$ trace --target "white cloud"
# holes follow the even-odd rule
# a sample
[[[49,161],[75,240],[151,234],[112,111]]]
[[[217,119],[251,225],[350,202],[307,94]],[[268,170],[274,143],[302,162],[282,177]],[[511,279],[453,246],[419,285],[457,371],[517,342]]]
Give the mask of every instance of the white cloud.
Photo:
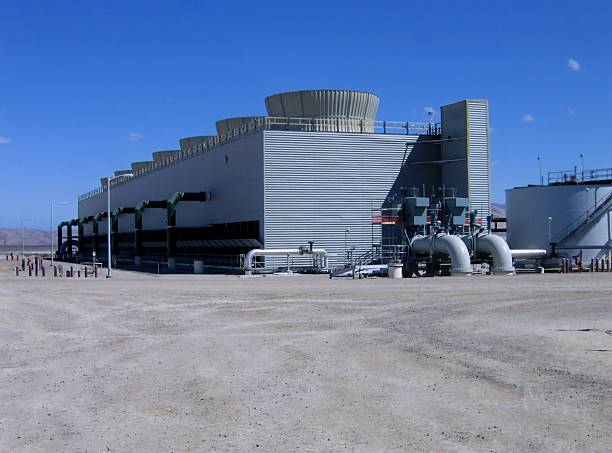
[[[427,106],[425,107],[424,108],[424,112],[429,115],[435,116],[436,113],[432,106]]]
[[[141,140],[144,136],[142,133],[134,132],[130,132],[128,137],[129,141],[136,142]]]
[[[0,145],[3,144],[7,144],[12,142],[13,141],[9,138],[4,136],[0,136]]]
[[[526,124],[530,124],[534,122],[535,120],[534,116],[530,114],[526,114],[522,117],[521,121]]]
[[[576,72],[581,70],[581,66],[579,62],[574,59],[569,58],[567,62],[567,65],[569,69]]]

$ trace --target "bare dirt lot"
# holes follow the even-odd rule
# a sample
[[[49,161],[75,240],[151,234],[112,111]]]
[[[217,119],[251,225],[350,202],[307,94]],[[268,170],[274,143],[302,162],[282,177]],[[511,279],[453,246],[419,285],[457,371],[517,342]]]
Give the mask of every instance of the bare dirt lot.
[[[612,438],[612,274],[410,279],[330,280],[321,276],[267,277],[205,276],[155,276],[117,271],[112,279],[63,279],[14,277],[3,260],[0,264],[0,451],[452,451],[611,450]]]

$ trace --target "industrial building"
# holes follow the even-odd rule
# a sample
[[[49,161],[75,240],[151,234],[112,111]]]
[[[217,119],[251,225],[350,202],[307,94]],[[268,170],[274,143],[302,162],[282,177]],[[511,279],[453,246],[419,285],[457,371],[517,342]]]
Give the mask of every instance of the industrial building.
[[[575,264],[579,261],[588,264],[592,259],[599,260],[609,256],[612,243],[610,213],[612,206],[612,169],[603,169],[579,171],[575,170],[548,173],[547,184],[519,187],[506,190],[507,216],[507,240],[512,249],[529,249],[538,248],[547,249],[550,254],[568,258]]]
[[[397,210],[388,215],[409,192],[414,197],[432,199],[435,194],[444,192],[442,203],[449,197],[466,200],[465,211],[458,211],[463,224],[468,211],[474,213],[474,220],[483,226],[490,212],[488,104],[486,100],[472,98],[441,107],[440,123],[377,120],[379,98],[375,94],[345,90],[311,90],[272,95],[265,99],[267,115],[222,119],[216,123],[217,134],[182,138],[179,149],[154,152],[150,161],[126,163],[127,170],[118,170],[110,182],[110,216],[107,210],[108,178],[102,178],[99,187],[79,197],[78,218],[64,222],[57,228],[63,256],[78,240],[79,260],[89,259],[94,251],[101,260],[106,256],[107,222],[112,222],[112,259],[127,263],[160,262],[171,268],[193,265],[194,259],[217,268],[237,268],[244,265],[244,255],[253,249],[324,249],[328,266],[342,266],[349,259],[366,255],[377,247],[395,245],[402,235],[397,233]],[[277,268],[284,257],[257,258],[257,265],[266,269]],[[294,259],[297,265],[312,263],[312,256]],[[427,214],[421,224],[432,223]],[[72,226],[77,227],[77,238],[73,237]]]

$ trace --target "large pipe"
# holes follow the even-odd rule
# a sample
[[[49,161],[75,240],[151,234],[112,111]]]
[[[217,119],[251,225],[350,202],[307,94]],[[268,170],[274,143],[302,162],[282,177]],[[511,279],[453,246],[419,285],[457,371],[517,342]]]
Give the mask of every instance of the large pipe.
[[[472,269],[470,259],[470,255],[466,246],[462,240],[457,236],[442,233],[434,236],[424,236],[418,235],[413,238],[411,242],[412,251],[418,254],[428,254],[449,256],[451,261],[451,275],[471,275]]]
[[[468,249],[471,250],[474,244],[477,251],[491,256],[493,260],[493,265],[491,270],[493,274],[507,274],[511,275],[515,273],[515,269],[513,265],[512,254],[506,241],[502,238],[498,236],[486,233],[483,233],[472,236],[463,236],[462,238]]]
[[[296,249],[253,249],[246,254],[244,264],[246,272],[250,272],[253,268],[252,264],[253,260],[256,256],[294,256],[299,255],[304,256],[308,255],[321,256],[323,259],[323,269],[327,268],[327,263],[328,255],[325,249],[315,248],[304,253],[304,250]]]
[[[543,249],[511,249],[510,251],[513,258],[519,259],[536,258],[544,257],[548,254],[547,250]]]

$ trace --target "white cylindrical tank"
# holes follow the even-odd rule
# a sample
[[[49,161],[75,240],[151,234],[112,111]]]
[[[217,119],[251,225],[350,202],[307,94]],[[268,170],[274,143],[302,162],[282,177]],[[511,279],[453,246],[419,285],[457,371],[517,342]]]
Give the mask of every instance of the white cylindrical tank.
[[[601,257],[605,251],[598,247],[611,243],[610,213],[609,198],[612,194],[612,186],[603,184],[561,184],[557,185],[519,187],[506,190],[507,218],[507,241],[511,249],[550,249],[550,241],[554,242],[560,247],[574,247],[570,249],[559,248],[558,253],[570,257],[578,254],[582,249],[582,260],[586,263],[595,257]]]

